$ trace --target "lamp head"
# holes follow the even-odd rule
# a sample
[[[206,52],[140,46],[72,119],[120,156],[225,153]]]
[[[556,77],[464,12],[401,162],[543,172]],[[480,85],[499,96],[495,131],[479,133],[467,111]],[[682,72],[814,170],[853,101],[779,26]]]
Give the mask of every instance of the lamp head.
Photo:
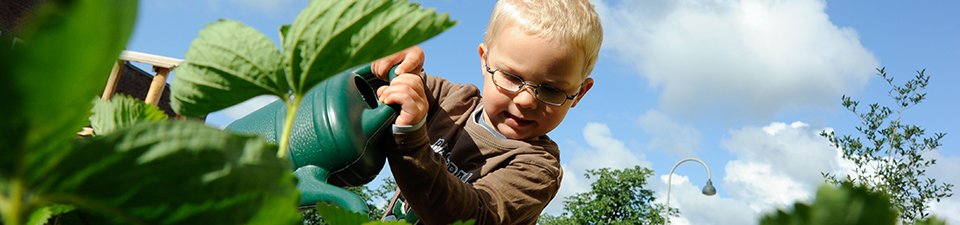
[[[716,190],[712,183],[713,182],[709,179],[708,178],[706,185],[704,186],[702,190],[702,194],[709,196],[712,196],[716,194]]]

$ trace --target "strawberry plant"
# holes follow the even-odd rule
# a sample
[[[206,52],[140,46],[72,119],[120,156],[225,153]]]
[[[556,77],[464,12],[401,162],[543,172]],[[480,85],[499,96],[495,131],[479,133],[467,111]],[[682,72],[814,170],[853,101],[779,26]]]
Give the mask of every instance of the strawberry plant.
[[[62,0],[45,2],[17,35],[23,41],[14,46],[3,45],[0,50],[0,89],[4,96],[0,115],[6,120],[0,127],[0,213],[4,225],[45,224],[47,219],[57,214],[73,210],[84,213],[88,224],[195,224],[218,223],[232,224],[259,223],[293,224],[300,220],[296,210],[297,193],[288,163],[272,154],[275,147],[258,137],[232,134],[191,121],[153,122],[149,107],[130,104],[121,97],[110,103],[100,103],[93,121],[99,135],[89,138],[78,138],[76,132],[90,122],[91,99],[100,92],[112,66],[128,40],[136,18],[137,0]],[[115,112],[128,116],[110,117]]]
[[[437,14],[432,10],[422,9],[418,4],[395,0],[339,1],[313,0],[296,18],[293,23],[279,28],[282,44],[280,50],[263,34],[237,21],[221,20],[211,23],[201,31],[186,53],[185,62],[174,71],[176,75],[172,84],[171,105],[178,113],[189,116],[199,116],[223,109],[260,95],[275,95],[283,101],[288,109],[279,143],[278,157],[284,158],[297,109],[309,89],[329,77],[353,67],[369,62],[427,40],[455,24],[444,14]]]

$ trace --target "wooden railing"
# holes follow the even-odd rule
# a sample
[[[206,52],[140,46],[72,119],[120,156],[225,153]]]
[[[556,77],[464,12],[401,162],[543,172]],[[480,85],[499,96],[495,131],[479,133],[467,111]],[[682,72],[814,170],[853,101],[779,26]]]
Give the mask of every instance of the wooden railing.
[[[116,90],[117,83],[122,73],[123,66],[127,61],[147,64],[152,66],[155,74],[144,101],[149,104],[157,105],[165,87],[168,76],[170,72],[184,60],[179,59],[144,53],[132,51],[123,51],[120,56],[117,62],[115,63],[101,97],[102,99],[107,100],[111,99]]]
[[[158,105],[161,96],[166,86],[166,83],[169,73],[184,60],[179,59],[150,54],[133,51],[123,51],[112,69],[100,99],[109,100],[115,95],[118,82],[123,73],[124,65],[128,62],[135,62],[147,64],[152,66],[155,73],[150,85],[144,101],[149,104]],[[91,136],[95,132],[89,127],[85,127],[77,133],[80,136]]]

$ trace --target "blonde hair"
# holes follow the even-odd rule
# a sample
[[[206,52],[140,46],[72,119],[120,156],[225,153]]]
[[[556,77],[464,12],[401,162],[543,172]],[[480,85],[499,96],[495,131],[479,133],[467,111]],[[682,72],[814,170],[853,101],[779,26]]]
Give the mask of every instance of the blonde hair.
[[[584,72],[581,76],[585,77],[591,73],[596,62],[602,39],[602,28],[599,17],[593,6],[588,0],[499,0],[496,5],[487,28],[484,43],[488,48],[492,47],[492,41],[505,28],[512,22],[526,33],[560,43],[573,45],[571,49],[581,50],[584,57]]]

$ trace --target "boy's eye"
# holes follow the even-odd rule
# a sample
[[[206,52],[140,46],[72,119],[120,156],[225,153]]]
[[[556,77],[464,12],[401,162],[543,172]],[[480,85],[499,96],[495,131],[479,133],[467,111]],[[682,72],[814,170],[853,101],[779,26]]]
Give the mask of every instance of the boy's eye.
[[[541,89],[545,92],[548,92],[552,94],[557,93],[559,94],[564,92],[561,89],[553,87],[554,86],[541,85],[540,88]]]
[[[506,80],[510,82],[518,85],[522,83],[524,81],[518,77],[518,76],[501,72],[505,76],[503,76]]]
[[[561,90],[557,88],[550,86],[540,86],[539,89],[540,90],[540,94],[545,96],[546,97],[556,98],[557,97],[566,97],[565,93]]]

